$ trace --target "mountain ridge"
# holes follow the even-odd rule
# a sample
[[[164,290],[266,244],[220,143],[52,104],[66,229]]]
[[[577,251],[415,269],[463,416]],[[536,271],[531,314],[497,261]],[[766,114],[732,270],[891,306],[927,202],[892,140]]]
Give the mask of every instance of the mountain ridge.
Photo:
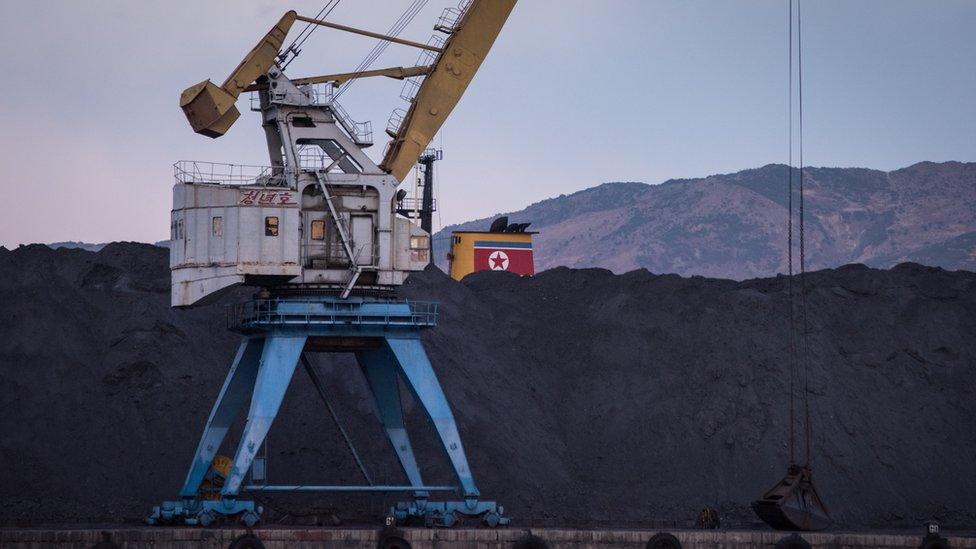
[[[531,230],[538,230],[536,250],[537,271],[557,266],[607,268],[617,273],[644,267],[652,271],[740,279],[768,276],[786,272],[788,166],[769,163],[762,167],[698,178],[671,179],[656,185],[637,182],[612,182],[540,201],[508,214],[511,222],[532,222]],[[850,263],[863,263],[877,267],[889,267],[901,262],[913,261],[951,269],[976,270],[976,234],[976,207],[976,163],[923,161],[889,172],[867,168],[804,167],[806,255],[808,269],[830,268]],[[450,230],[484,230],[494,216],[451,225],[434,235],[435,259],[445,268]],[[797,211],[794,212],[794,268],[799,269]],[[798,169],[794,168],[794,206],[798,205]]]

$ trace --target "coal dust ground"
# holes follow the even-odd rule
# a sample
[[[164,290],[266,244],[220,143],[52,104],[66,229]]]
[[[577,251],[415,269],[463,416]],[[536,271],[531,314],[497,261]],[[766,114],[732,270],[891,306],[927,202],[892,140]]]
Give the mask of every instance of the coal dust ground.
[[[717,508],[727,526],[758,526],[747,505],[780,478],[788,462],[788,357],[786,279],[728,280],[557,268],[523,279],[504,273],[478,273],[458,284],[436,270],[411,275],[402,297],[440,301],[440,324],[423,338],[455,412],[476,479],[485,498],[501,501],[516,524],[579,526],[689,525],[705,504]],[[0,252],[0,524],[28,525],[141,520],[161,500],[175,498],[208,413],[240,340],[225,329],[224,305],[247,298],[245,289],[212,306],[183,311],[169,308],[167,250],[146,245],[112,244],[98,252],[30,246]],[[814,479],[840,528],[912,527],[931,517],[958,527],[976,527],[976,274],[905,263],[887,271],[853,265],[808,276],[808,368],[797,384],[809,384]],[[270,482],[363,483],[354,460],[304,373],[299,369],[268,441]],[[375,483],[403,482],[352,356],[314,358]],[[288,525],[376,522],[394,496],[268,497],[268,521]],[[432,431],[406,396],[427,483],[450,482],[446,461],[435,449]]]

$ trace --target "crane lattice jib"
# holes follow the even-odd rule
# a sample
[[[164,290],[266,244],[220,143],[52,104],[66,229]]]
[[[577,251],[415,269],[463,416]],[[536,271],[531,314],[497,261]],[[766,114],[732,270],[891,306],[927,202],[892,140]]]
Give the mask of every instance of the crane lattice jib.
[[[425,78],[418,91],[394,138],[390,142],[380,167],[402,182],[458,102],[492,46],[517,0],[474,0],[466,11],[455,30],[451,34],[437,58],[429,75]]]

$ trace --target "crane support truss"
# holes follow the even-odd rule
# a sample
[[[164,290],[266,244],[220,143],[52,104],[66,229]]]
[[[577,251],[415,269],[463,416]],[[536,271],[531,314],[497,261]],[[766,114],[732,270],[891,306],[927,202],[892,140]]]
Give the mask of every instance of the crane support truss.
[[[388,512],[400,522],[418,518],[428,525],[452,526],[462,517],[478,517],[489,527],[508,523],[502,508],[492,501],[481,501],[451,409],[420,340],[420,330],[436,325],[437,303],[395,302],[362,298],[343,300],[323,296],[315,299],[281,299],[253,301],[233,309],[228,319],[232,329],[245,335],[210,414],[177,501],[168,501],[155,508],[147,521],[151,524],[181,522],[206,526],[223,517],[237,517],[249,528],[258,521],[263,508],[254,501],[238,499],[242,492],[413,492],[413,500],[396,503]],[[245,483],[252,465],[277,415],[298,363],[310,352],[354,352],[374,399],[378,416],[409,484],[403,485],[271,485],[264,483]],[[400,395],[401,385],[408,389],[435,429],[440,446],[451,465],[456,485],[425,485],[406,427]],[[250,398],[245,426],[218,499],[199,498],[202,484],[228,432]],[[463,497],[457,501],[428,501],[430,492],[454,491]]]
[[[377,76],[381,76],[401,80],[416,76],[422,76],[429,73],[431,67],[425,66],[417,66],[413,67],[393,67],[356,72],[338,73],[318,76],[293,79],[292,83],[297,86],[312,84],[329,83],[336,87],[349,80]],[[265,84],[252,84],[243,90],[248,92],[264,90],[269,87]]]
[[[297,15],[297,19],[303,22],[323,26],[334,29],[379,39],[391,42],[436,52],[440,52],[439,48],[430,45],[373,32],[355,28],[326,21]]]

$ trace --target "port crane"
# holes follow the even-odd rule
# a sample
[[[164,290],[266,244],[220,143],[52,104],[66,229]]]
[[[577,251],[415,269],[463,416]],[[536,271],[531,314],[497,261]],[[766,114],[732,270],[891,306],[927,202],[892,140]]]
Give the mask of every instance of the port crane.
[[[418,161],[427,162],[425,151],[470,84],[515,5],[516,0],[467,0],[443,13],[429,42],[421,43],[287,11],[219,86],[207,79],[184,90],[179,103],[194,132],[214,139],[224,135],[241,116],[236,104],[244,91],[257,94],[251,108],[260,114],[271,165],[245,166],[182,161],[176,164],[171,223],[172,306],[185,307],[212,301],[239,284],[260,288],[255,299],[229,309],[228,326],[242,335],[242,342],[210,414],[179,496],[154,508],[148,522],[210,525],[220,519],[235,518],[252,527],[263,512],[258,502],[240,497],[242,492],[404,492],[414,497],[390,508],[390,516],[399,521],[415,519],[430,525],[451,526],[464,517],[478,517],[489,527],[508,523],[503,507],[480,497],[448,402],[420,340],[420,331],[437,325],[437,303],[398,301],[394,292],[410,272],[425,269],[430,259],[430,222],[418,227],[402,214],[400,185]],[[353,352],[372,394],[378,416],[408,482],[404,485],[271,485],[264,477],[258,454],[299,363],[328,407],[326,384],[307,354]],[[295,22],[352,33],[422,51],[416,66],[370,69],[364,65],[352,72],[297,78],[286,76],[287,59],[298,52],[282,46]],[[379,164],[363,151],[373,144],[371,125],[354,121],[336,99],[335,89],[358,78],[383,77],[405,80],[409,107],[395,114],[386,133],[391,137]],[[404,423],[401,388],[409,391],[432,425],[454,472],[454,485],[426,485]],[[250,400],[241,438],[232,457],[218,455],[228,430]],[[458,493],[458,501],[432,501],[432,492]],[[425,195],[424,208],[432,208],[432,198]],[[349,438],[345,441],[362,467]]]

